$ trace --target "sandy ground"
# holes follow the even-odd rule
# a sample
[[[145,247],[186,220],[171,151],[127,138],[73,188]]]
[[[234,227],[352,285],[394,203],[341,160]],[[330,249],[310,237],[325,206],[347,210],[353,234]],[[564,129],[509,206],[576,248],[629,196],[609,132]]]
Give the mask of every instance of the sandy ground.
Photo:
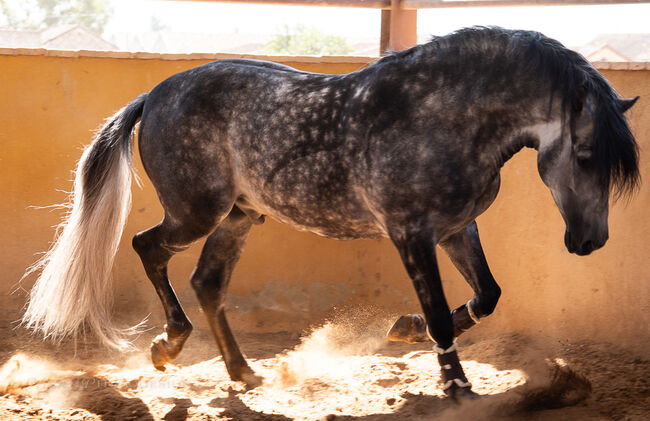
[[[364,314],[359,317],[339,317],[300,335],[288,332],[257,334],[236,333],[252,367],[265,378],[264,385],[252,390],[245,390],[242,384],[230,381],[209,332],[196,329],[181,357],[164,372],[155,370],[150,364],[147,343],[156,334],[156,330],[145,333],[135,343],[142,350],[125,354],[112,354],[89,345],[66,344],[55,346],[31,338],[23,331],[0,324],[0,419],[69,420],[186,420],[432,420],[650,420],[650,361],[636,358],[609,345],[594,343],[549,343],[521,335],[511,334],[489,339],[477,339],[470,333],[459,341],[461,358],[468,378],[481,398],[459,404],[445,398],[441,391],[436,359],[429,344],[388,343],[383,337],[393,318]]]

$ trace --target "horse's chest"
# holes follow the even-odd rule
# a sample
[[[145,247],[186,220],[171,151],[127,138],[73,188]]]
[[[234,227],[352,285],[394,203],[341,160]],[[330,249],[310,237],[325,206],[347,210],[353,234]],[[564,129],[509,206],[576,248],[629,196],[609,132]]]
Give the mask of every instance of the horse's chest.
[[[500,175],[498,174],[489,184],[485,190],[482,195],[477,198],[474,203],[473,215],[472,220],[484,212],[495,200],[499,190],[500,186]]]
[[[496,198],[500,187],[500,175],[497,175],[486,187],[480,194],[467,202],[462,211],[452,215],[448,215],[447,218],[443,218],[443,223],[444,227],[438,227],[438,231],[440,232],[442,237],[456,232],[464,228],[489,208]]]

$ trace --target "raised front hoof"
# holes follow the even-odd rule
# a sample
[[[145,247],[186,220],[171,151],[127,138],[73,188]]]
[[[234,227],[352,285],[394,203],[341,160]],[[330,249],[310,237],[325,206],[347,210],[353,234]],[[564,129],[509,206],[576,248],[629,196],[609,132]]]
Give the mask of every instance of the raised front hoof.
[[[400,316],[387,333],[387,339],[391,341],[396,341],[405,342],[410,344],[422,342],[427,342],[430,340],[426,331],[426,322],[423,316],[419,314],[409,314],[407,315]]]
[[[454,383],[444,391],[447,396],[455,402],[460,403],[467,401],[471,401],[479,398],[480,396],[471,390],[471,386],[461,387]]]
[[[247,365],[234,369],[230,373],[231,380],[235,381],[242,382],[246,385],[246,389],[250,390],[262,385],[263,381],[263,377],[259,376]]]

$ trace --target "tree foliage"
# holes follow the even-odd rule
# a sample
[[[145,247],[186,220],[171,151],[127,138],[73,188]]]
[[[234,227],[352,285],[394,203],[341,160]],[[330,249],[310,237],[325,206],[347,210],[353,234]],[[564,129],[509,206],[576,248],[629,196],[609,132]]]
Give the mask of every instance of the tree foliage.
[[[108,0],[0,0],[0,25],[16,29],[41,29],[58,25],[67,24],[80,25],[99,34],[103,32],[105,26],[112,13]]]
[[[353,49],[346,41],[343,37],[325,34],[315,28],[310,28],[300,25],[291,30],[286,24],[283,29],[282,33],[275,35],[273,39],[266,44],[265,51],[269,54],[294,55],[345,55],[350,53]]]

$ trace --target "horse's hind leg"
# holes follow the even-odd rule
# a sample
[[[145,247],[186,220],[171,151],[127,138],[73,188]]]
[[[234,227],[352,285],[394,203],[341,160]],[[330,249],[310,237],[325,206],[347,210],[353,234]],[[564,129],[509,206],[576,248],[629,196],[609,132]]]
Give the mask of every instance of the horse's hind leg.
[[[260,384],[261,380],[248,365],[237,344],[227,321],[224,310],[225,293],[234,267],[239,259],[252,224],[250,217],[243,213],[236,205],[230,213],[207,239],[191,282],[204,312],[221,353],[228,372],[232,380],[245,382],[250,387],[254,387]]]
[[[211,224],[198,228],[195,224],[191,227],[171,223],[167,217],[158,225],[134,236],[132,244],[141,259],[147,275],[156,289],[164,308],[167,322],[164,328],[164,332],[153,340],[151,349],[152,361],[154,366],[159,369],[164,369],[164,365],[177,357],[192,330],[192,325],[183,310],[176,296],[167,276],[167,265],[172,256],[177,252],[186,248],[190,243],[207,234],[215,227]]]
[[[455,336],[459,336],[463,332],[475,325],[482,318],[491,314],[494,310],[501,294],[501,290],[490,271],[480,241],[477,225],[475,220],[464,229],[445,240],[441,245],[452,261],[455,266],[461,273],[473,289],[474,293],[474,298],[451,312],[454,324]]]

